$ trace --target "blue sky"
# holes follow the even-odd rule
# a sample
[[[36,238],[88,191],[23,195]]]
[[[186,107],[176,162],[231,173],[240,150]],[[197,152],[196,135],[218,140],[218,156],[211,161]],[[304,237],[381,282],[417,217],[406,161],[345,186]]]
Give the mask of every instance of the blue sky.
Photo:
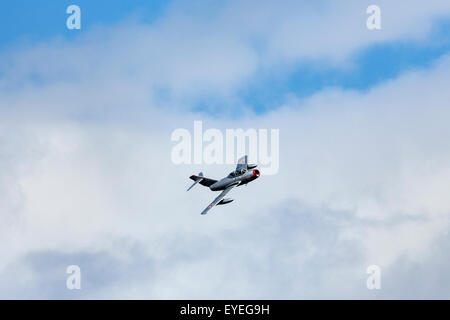
[[[242,89],[242,96],[249,105],[253,105],[258,112],[263,112],[275,108],[284,102],[285,94],[290,93],[300,98],[305,98],[326,88],[339,88],[360,91],[367,90],[388,80],[394,79],[403,73],[427,68],[440,57],[450,52],[450,23],[446,21],[436,21],[432,33],[423,41],[405,41],[372,45],[353,54],[353,65],[349,67],[337,68],[332,66],[324,67],[322,61],[313,61],[299,64],[291,68],[290,72],[279,75],[273,73],[265,74],[258,78],[247,87]]]
[[[78,35],[76,31],[71,31],[66,28],[65,22],[68,16],[65,9],[70,5],[75,4],[81,7],[82,13],[83,32],[90,30],[93,27],[100,24],[108,26],[121,21],[124,19],[132,17],[141,21],[150,22],[161,14],[170,1],[148,1],[142,0],[122,1],[124,0],[116,1],[100,0],[92,1],[85,0],[73,1],[64,0],[58,1],[42,1],[38,2],[29,0],[20,0],[16,1],[9,1],[3,4],[3,8],[0,13],[0,18],[4,27],[0,31],[0,48],[19,42],[36,42],[59,36],[70,38]]]

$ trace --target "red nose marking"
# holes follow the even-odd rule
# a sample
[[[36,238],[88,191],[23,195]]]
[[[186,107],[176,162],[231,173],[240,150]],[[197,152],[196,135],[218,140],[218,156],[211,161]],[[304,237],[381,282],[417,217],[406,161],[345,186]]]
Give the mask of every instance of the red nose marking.
[[[259,177],[260,175],[260,174],[259,170],[255,169],[253,171],[253,176],[255,177]]]

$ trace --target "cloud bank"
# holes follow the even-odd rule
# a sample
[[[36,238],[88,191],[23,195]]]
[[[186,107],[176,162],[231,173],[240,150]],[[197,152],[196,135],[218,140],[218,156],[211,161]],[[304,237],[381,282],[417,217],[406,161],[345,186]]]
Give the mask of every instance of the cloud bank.
[[[405,9],[398,5],[380,1],[383,12],[383,31],[374,36],[365,29],[365,5],[351,1],[338,7],[328,2],[309,3],[296,1],[282,7],[272,1],[259,6],[252,2],[230,2],[217,7],[204,5],[194,8],[178,2],[152,25],[133,23],[98,29],[72,42],[55,39],[29,48],[13,49],[3,53],[0,74],[0,212],[3,222],[0,227],[0,298],[415,298],[448,298],[448,238],[450,203],[446,193],[450,186],[450,113],[449,108],[450,56],[443,56],[428,69],[411,71],[363,92],[329,88],[303,100],[287,93],[285,103],[275,110],[256,116],[236,93],[261,72],[288,72],[296,63],[312,60],[351,69],[353,54],[376,43],[399,41],[424,41],[436,18],[448,17],[450,6],[442,1],[431,1]],[[236,201],[203,218],[198,214],[214,195],[207,190],[198,188],[187,194],[188,176],[201,168],[209,177],[218,178],[233,169],[225,166],[174,166],[170,161],[171,131],[180,127],[191,128],[195,119],[203,119],[205,126],[219,128],[280,128],[280,174],[264,177],[232,194]],[[77,263],[82,269],[82,291],[67,291],[65,267]],[[382,268],[382,291],[366,290],[366,266],[375,264]],[[195,110],[203,99],[227,105],[226,110]]]

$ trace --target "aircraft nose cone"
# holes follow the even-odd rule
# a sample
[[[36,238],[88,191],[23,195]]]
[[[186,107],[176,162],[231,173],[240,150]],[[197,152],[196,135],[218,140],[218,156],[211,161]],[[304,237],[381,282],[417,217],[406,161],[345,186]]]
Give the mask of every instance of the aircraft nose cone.
[[[260,171],[256,169],[254,169],[253,171],[253,175],[256,179],[257,178],[260,176]]]

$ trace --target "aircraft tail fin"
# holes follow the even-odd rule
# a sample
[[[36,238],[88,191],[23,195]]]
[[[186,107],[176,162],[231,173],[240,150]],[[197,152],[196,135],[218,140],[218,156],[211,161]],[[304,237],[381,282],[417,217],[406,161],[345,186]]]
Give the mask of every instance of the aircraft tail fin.
[[[240,158],[239,159],[236,167],[236,171],[238,172],[243,169],[247,170],[248,158],[248,157],[249,156],[245,155]]]

